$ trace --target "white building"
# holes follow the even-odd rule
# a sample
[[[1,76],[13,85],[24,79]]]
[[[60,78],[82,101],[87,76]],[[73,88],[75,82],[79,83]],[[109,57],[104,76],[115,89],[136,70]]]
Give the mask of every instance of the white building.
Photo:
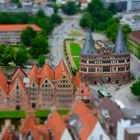
[[[82,101],[78,99],[72,108],[70,112],[69,120],[70,128],[71,132],[73,133],[74,139],[77,139],[78,136],[78,139],[83,140],[110,140],[109,136],[106,133],[97,119],[93,114],[86,106]]]
[[[136,118],[135,119],[129,120],[122,120],[118,122],[117,131],[117,139],[115,140],[129,140],[127,139],[132,140],[140,140],[140,119]]]
[[[130,11],[139,11],[140,9],[140,0],[128,0],[127,3],[127,9],[128,13]]]
[[[130,27],[133,31],[136,30],[140,30],[140,14],[139,13],[133,14],[135,13],[130,14],[132,13],[128,14],[130,13],[126,14],[124,14],[120,21],[121,24],[124,25],[126,24],[130,26]]]
[[[65,4],[70,0],[56,0],[56,2],[58,5]],[[71,1],[76,1],[74,0],[73,0]]]

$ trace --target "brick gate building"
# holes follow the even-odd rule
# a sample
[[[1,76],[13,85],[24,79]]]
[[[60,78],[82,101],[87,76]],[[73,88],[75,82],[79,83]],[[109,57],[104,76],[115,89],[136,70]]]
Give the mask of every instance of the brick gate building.
[[[88,32],[87,36],[86,37],[85,43],[81,52],[80,57],[80,77],[82,81],[87,82],[91,84],[106,83],[117,84],[121,84],[128,83],[130,80],[130,55],[126,47],[122,31],[121,27],[119,27],[119,29],[115,45],[112,49],[112,47],[107,47],[101,48],[99,52],[98,53],[95,47],[91,32]]]

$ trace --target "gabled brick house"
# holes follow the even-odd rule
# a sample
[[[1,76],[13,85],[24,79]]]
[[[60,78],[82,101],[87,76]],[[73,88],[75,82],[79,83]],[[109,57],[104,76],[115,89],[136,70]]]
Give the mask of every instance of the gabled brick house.
[[[22,69],[18,68],[13,74],[10,79],[7,79],[5,75],[2,71],[0,68],[0,79],[1,77],[0,84],[0,110],[18,110],[39,109],[48,109],[52,107],[52,106],[56,106],[58,108],[70,108],[75,98],[74,94],[75,90],[75,89],[71,75],[66,66],[63,60],[61,60],[57,67],[54,69],[47,63],[45,64],[43,68],[39,68],[37,65],[33,65],[29,73],[29,76],[26,75]],[[82,87],[77,87],[80,88]]]

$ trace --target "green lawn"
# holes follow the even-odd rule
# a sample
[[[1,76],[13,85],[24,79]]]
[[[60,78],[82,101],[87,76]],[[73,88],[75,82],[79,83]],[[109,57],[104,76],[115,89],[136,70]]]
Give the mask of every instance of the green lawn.
[[[0,118],[25,118],[25,111],[0,111]]]
[[[39,110],[35,112],[35,116],[38,117],[46,117],[52,112],[49,110]]]
[[[79,69],[80,65],[79,61],[80,63],[80,58],[78,57],[73,57],[73,60],[75,64],[77,69]]]
[[[35,116],[38,117],[46,117],[52,112],[49,110],[39,110],[35,112]],[[57,110],[58,113],[62,115],[64,114],[68,114],[69,110],[64,109],[62,110]]]
[[[69,110],[65,109],[63,110],[57,110],[59,114],[63,115],[68,114]]]
[[[80,54],[81,49],[79,45],[79,44],[72,42],[70,43],[70,47],[71,55],[74,56],[79,56]]]

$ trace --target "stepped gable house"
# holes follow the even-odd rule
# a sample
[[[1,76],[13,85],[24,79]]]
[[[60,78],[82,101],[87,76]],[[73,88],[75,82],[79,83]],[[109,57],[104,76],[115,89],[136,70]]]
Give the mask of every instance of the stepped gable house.
[[[82,81],[87,82],[91,84],[106,83],[117,84],[121,84],[128,83],[130,80],[130,55],[126,47],[122,30],[120,25],[118,32],[117,38],[115,44],[114,48],[108,47],[101,48],[100,52],[97,52],[95,47],[94,40],[93,40],[91,32],[88,32],[87,36],[86,37],[85,43],[81,52],[80,57],[80,77]]]
[[[73,81],[71,75],[66,66],[63,60],[60,61],[60,62],[54,70],[48,63],[45,64],[43,68],[39,68],[37,65],[33,65],[29,73],[29,75],[26,75],[22,69],[18,68],[8,80],[0,67],[0,110],[18,110],[39,109],[44,109],[49,108],[53,106],[55,106],[58,108],[70,108],[74,100],[74,93],[75,91]]]

